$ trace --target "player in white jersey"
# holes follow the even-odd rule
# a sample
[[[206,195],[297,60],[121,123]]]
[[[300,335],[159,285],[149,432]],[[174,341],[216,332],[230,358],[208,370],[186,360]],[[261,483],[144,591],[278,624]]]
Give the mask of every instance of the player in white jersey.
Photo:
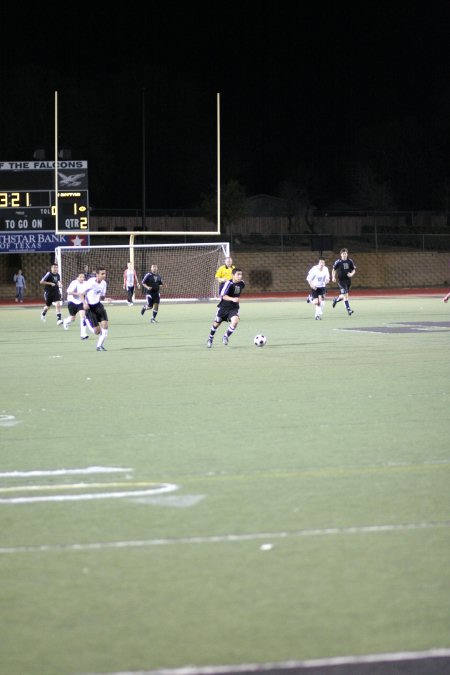
[[[135,270],[134,270],[132,262],[127,262],[127,268],[123,274],[123,287],[127,294],[127,302],[128,306],[133,306],[133,301],[135,286],[139,289],[140,287]]]
[[[80,325],[80,331],[81,339],[84,340],[88,339],[86,328],[85,312],[83,306],[83,301],[80,290],[85,281],[85,277],[84,273],[80,273],[69,285],[67,289],[67,295],[69,316],[65,318],[63,324],[64,330],[68,330],[71,322],[74,322],[77,314],[79,315]]]
[[[108,335],[108,316],[105,308],[102,302],[106,297],[107,284],[106,283],[106,269],[99,265],[96,270],[96,276],[91,278],[85,282],[79,291],[83,301],[83,307],[86,313],[86,318],[92,327],[95,334],[99,336],[96,347],[97,351],[107,351],[103,345]]]
[[[319,258],[318,263],[310,269],[306,279],[311,289],[309,302],[315,306],[315,320],[321,320],[325,302],[326,286],[330,280],[330,274],[328,268],[326,267],[324,258]]]

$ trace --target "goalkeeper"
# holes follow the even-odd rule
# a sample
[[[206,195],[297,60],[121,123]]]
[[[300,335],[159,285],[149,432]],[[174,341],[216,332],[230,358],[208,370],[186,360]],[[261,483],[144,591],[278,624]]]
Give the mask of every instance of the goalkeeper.
[[[223,265],[219,267],[215,274],[215,278],[219,281],[219,297],[221,294],[221,292],[224,286],[227,281],[231,280],[235,266],[233,262],[231,257],[226,257]]]
[[[229,339],[234,333],[240,320],[239,311],[240,307],[239,302],[241,293],[246,286],[242,279],[243,273],[241,269],[235,268],[233,271],[231,280],[226,282],[222,291],[219,304],[217,305],[218,309],[210,329],[210,333],[206,345],[210,349],[212,346],[215,335],[218,328],[223,321],[227,321],[229,324],[227,331],[222,337],[222,341],[225,346],[229,344]]]

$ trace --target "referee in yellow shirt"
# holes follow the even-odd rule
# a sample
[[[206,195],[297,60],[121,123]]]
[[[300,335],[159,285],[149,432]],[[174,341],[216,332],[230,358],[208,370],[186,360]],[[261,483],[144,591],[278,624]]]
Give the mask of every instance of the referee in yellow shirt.
[[[227,281],[231,280],[233,271],[236,267],[231,263],[233,262],[231,257],[226,257],[223,265],[219,267],[215,274],[215,278],[219,281],[219,290],[218,295],[220,296],[221,291],[224,285]]]

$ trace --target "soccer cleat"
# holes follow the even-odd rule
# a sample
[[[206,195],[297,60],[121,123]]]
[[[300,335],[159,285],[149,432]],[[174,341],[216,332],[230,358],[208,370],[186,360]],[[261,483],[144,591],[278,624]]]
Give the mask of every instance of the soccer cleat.
[[[228,345],[229,340],[227,335],[225,334],[222,339],[222,341],[225,346]]]
[[[321,320],[321,317],[320,316],[316,316],[315,319],[316,320]]]
[[[42,313],[41,312],[40,319],[41,317],[41,321],[46,322],[46,315]]]
[[[157,320],[156,319],[152,317],[151,321],[149,322],[152,323],[157,323]]]
[[[87,335],[85,336],[81,336],[81,340],[85,340],[89,339],[89,336]]]
[[[140,314],[141,312],[141,316],[143,316],[146,310],[146,308],[144,305],[141,309]]]
[[[213,343],[212,340],[213,339],[208,338],[210,339],[208,339],[206,344],[207,348],[211,348]]]
[[[337,303],[337,298],[334,298],[332,304],[332,308],[334,309]]]
[[[309,304],[311,301],[311,297],[309,294],[306,299],[307,304]]]
[[[348,310],[348,315],[350,316],[355,312],[351,309]]]
[[[96,348],[97,351],[105,351],[105,352],[107,351],[105,347],[102,345]]]
[[[69,324],[66,324],[64,321],[63,326],[64,330],[69,330]]]
[[[57,326],[61,325],[62,323],[63,325],[63,321],[64,320],[61,319],[57,320]]]

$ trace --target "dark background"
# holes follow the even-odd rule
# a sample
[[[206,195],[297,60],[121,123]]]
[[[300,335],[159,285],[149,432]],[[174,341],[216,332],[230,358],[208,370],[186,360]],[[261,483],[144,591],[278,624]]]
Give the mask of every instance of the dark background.
[[[214,194],[216,182],[216,93],[221,92],[222,182],[237,181],[248,194],[296,195],[319,207],[423,209],[450,209],[450,2],[433,1],[359,2],[317,0],[298,3],[294,9],[289,2],[174,3],[150,4],[145,10],[133,2],[116,9],[99,2],[90,6],[52,2],[32,6],[18,1],[1,11],[0,161],[29,160],[40,147],[54,159],[54,90],[59,92],[59,148],[71,148],[72,158],[89,160],[90,199],[96,208],[140,208],[142,204],[143,130],[145,126],[146,208],[191,208],[199,205],[205,195]]]

